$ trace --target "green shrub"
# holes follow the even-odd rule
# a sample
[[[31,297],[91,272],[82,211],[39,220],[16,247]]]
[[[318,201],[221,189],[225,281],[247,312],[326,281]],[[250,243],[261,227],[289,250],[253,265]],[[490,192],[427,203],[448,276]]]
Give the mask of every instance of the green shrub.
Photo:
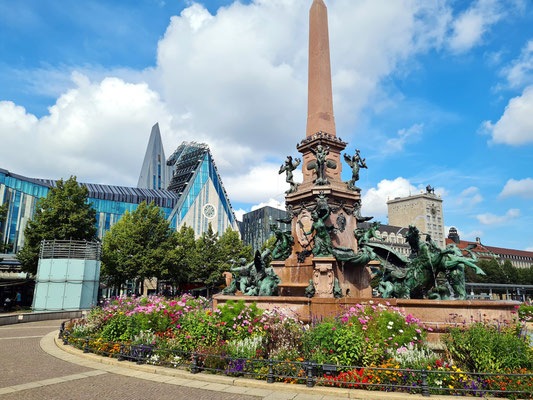
[[[502,329],[481,323],[477,323],[465,329],[452,328],[449,333],[443,336],[443,340],[451,357],[456,364],[468,370],[476,372],[500,372],[525,368],[530,370],[533,366],[533,353],[531,349],[516,333],[515,327],[506,327]]]
[[[131,319],[125,315],[120,314],[115,316],[108,320],[107,324],[103,328],[100,337],[106,340],[111,341],[127,340],[131,337],[126,333],[130,324]]]
[[[358,365],[363,361],[364,335],[360,328],[355,325],[342,324],[338,322],[324,322],[311,328],[304,334],[303,341],[303,346],[305,357],[320,363],[331,363],[343,365]]]

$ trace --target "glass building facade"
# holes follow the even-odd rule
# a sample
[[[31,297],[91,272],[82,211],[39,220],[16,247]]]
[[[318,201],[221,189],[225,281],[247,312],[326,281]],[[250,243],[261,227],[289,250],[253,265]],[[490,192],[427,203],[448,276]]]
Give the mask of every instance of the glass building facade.
[[[171,177],[168,189],[138,188],[87,183],[79,183],[88,189],[88,201],[97,211],[96,225],[99,238],[103,238],[104,234],[128,211],[133,212],[141,202],[154,203],[161,208],[173,229],[178,229],[184,224],[193,227],[197,236],[205,232],[211,222],[214,231],[222,233],[229,227],[238,231],[237,223],[227,195],[223,186],[211,153],[207,145],[193,142],[183,142],[165,164]],[[9,253],[15,253],[23,246],[25,225],[32,219],[38,199],[46,197],[51,187],[56,186],[56,181],[52,180],[29,178],[0,168],[0,205],[8,204],[7,219],[0,225],[1,241],[9,246]],[[160,154],[154,152],[153,157],[160,158]],[[160,186],[157,180],[156,187]]]
[[[276,221],[279,219],[286,219],[289,214],[285,211],[268,206],[266,206],[243,215],[243,220],[240,226],[241,234],[244,245],[251,245],[254,251],[261,250],[262,245],[272,236],[272,232],[270,228],[270,224],[276,225],[280,230],[285,231],[291,230],[291,225]]]
[[[55,186],[56,182],[52,180],[36,179],[18,175],[4,169],[0,169],[0,204],[8,204],[8,211],[6,220],[0,227],[2,241],[8,245],[11,252],[15,253],[22,247],[24,239],[24,229],[27,223],[33,216],[36,204],[39,198],[46,197],[51,187]],[[104,233],[122,217],[126,211],[133,212],[142,201],[153,202],[161,208],[168,219],[178,201],[179,197],[176,193],[166,190],[156,190],[96,184],[80,183],[89,189],[88,202],[97,210],[97,220],[96,224],[99,238],[102,238]],[[174,218],[169,221],[174,230],[177,226],[177,220]]]

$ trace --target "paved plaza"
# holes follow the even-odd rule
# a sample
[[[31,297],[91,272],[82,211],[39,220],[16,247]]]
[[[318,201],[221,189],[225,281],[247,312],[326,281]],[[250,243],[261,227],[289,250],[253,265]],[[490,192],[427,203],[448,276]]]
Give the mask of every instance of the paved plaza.
[[[254,400],[262,397],[208,390],[186,386],[163,383],[148,379],[131,377],[105,371],[104,365],[100,365],[101,369],[96,369],[59,359],[41,349],[41,342],[46,335],[57,330],[61,321],[43,321],[39,322],[4,326],[0,327],[0,358],[1,362],[0,387],[0,399],[5,400],[40,399],[93,399],[97,398],[138,400],[145,399],[222,399]],[[160,375],[152,374],[154,378],[162,379]]]
[[[256,399],[279,400],[332,400],[338,397],[319,394],[315,395],[281,390],[268,390],[262,381],[251,387],[232,385],[233,379],[219,376],[208,376],[206,380],[196,379],[186,372],[180,377],[166,375],[101,363],[102,358],[94,355],[84,355],[76,354],[76,350],[69,348],[73,354],[57,347],[55,339],[61,320],[55,320],[9,325],[0,327],[0,357],[2,367],[0,377],[0,396],[1,400],[42,399],[93,399],[97,398],[138,400],[153,399],[218,399],[252,400]]]

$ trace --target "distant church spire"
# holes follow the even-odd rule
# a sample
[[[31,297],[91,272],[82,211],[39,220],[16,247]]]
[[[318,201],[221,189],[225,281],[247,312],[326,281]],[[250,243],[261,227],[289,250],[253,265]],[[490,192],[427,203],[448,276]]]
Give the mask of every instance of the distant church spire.
[[[309,21],[309,59],[308,92],[308,118],[307,123],[306,136],[311,136],[315,133],[320,131],[328,133],[335,136],[336,132],[333,109],[331,75],[329,43],[327,10],[326,6],[322,0],[314,0],[310,10]]]

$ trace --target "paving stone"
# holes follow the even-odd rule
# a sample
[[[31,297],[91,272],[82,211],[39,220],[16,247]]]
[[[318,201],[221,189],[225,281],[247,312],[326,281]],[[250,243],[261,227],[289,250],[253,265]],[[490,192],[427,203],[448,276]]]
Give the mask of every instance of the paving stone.
[[[290,392],[274,391],[273,393],[265,397],[264,396],[264,400],[291,400],[295,398],[298,394],[299,393]]]
[[[180,378],[172,377],[171,379],[165,382],[166,383],[168,384],[179,385],[183,386],[184,385],[187,383],[192,382],[189,380]]]
[[[229,387],[223,390],[223,392],[239,394],[245,394],[252,389],[242,386],[229,386]]]
[[[293,399],[296,400],[322,400],[324,396],[322,395],[316,395],[300,393]]]
[[[206,390],[217,391],[222,391],[230,387],[229,385],[226,385],[218,383],[208,383],[206,386],[202,387],[202,388]]]
[[[253,396],[265,397],[273,393],[273,391],[269,390],[254,388],[250,388],[248,392],[245,394]]]
[[[203,381],[199,381],[191,380],[191,381],[184,384],[183,386],[196,388],[200,388],[208,384],[208,383]]]
[[[23,390],[44,386],[37,382],[28,382],[30,383],[21,384],[13,386],[10,387],[14,389],[17,390]]]

